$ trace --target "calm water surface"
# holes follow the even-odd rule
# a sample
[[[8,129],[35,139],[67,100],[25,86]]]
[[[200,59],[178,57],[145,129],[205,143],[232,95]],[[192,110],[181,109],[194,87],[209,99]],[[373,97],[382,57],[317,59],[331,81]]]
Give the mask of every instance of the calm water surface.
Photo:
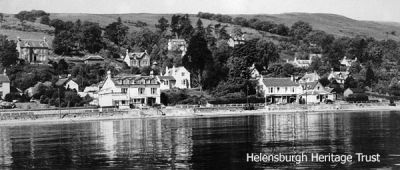
[[[296,168],[303,169],[309,167],[315,168],[364,169],[364,167],[384,169],[400,169],[400,112],[361,112],[359,113],[288,113],[215,118],[141,119],[87,122],[64,124],[51,124],[16,126],[0,126],[0,169],[104,169],[108,168],[115,169],[251,169]],[[261,153],[271,154],[321,153],[352,154],[359,152],[370,154],[380,153],[381,157],[381,163],[362,163],[355,161],[346,164],[330,163],[303,162],[298,165],[294,163],[246,163],[246,153]]]

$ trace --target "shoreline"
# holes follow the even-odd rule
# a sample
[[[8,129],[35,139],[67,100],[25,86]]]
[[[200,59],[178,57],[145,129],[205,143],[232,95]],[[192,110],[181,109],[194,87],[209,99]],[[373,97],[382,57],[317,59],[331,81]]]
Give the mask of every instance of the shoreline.
[[[202,111],[198,112],[188,111],[188,109],[175,109],[171,111],[182,111],[185,113],[175,113],[163,115],[157,114],[142,114],[147,111],[129,112],[121,112],[115,115],[102,115],[98,114],[85,117],[78,117],[56,118],[52,117],[48,118],[30,119],[0,120],[0,126],[36,125],[37,124],[61,124],[80,123],[98,121],[117,120],[144,119],[164,119],[187,118],[200,118],[223,117],[242,116],[257,115],[272,114],[311,113],[328,113],[326,112],[335,113],[361,112],[366,111],[400,111],[400,106],[366,106],[368,107],[363,107],[344,109],[325,109],[317,110],[313,109],[305,110],[300,109],[282,110],[268,110],[267,108],[255,110],[229,109],[213,111]]]

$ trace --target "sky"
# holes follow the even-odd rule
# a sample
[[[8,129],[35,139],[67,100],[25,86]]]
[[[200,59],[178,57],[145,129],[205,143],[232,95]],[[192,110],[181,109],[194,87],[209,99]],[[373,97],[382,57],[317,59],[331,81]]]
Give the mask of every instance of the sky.
[[[355,19],[362,20],[387,21],[396,22],[400,22],[400,0],[0,0],[0,13],[17,13],[23,10],[40,9],[52,13],[92,13],[101,14],[105,13],[109,14],[114,13],[186,13],[195,14],[199,11],[226,14],[276,14],[292,12],[323,13],[330,13],[342,15]]]

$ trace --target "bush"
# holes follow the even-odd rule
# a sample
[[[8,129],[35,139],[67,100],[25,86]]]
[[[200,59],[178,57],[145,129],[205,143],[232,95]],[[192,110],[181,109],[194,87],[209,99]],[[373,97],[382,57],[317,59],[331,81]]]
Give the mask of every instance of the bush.
[[[346,101],[351,102],[366,101],[368,101],[369,100],[367,95],[364,93],[353,93],[355,94],[350,94],[346,99]]]
[[[208,102],[211,104],[236,104],[247,103],[247,99],[246,97],[234,98],[221,97],[217,98],[214,100]],[[265,103],[265,98],[262,97],[258,97],[254,95],[250,95],[252,96],[248,96],[248,102],[251,103]]]

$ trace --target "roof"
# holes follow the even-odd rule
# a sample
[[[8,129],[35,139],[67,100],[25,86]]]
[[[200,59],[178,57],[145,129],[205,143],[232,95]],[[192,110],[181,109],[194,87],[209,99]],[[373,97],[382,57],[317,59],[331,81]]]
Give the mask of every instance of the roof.
[[[98,55],[93,55],[91,56],[87,56],[85,60],[102,60],[103,62],[104,58]]]
[[[329,76],[332,78],[337,79],[346,79],[349,73],[350,72],[345,71],[339,72],[341,71],[337,71],[335,72],[331,72]],[[341,75],[343,76],[338,76]]]
[[[144,84],[158,84],[158,83],[155,77],[151,76],[131,75],[133,74],[120,74],[113,77],[112,78],[112,79],[116,86],[117,85],[128,85],[137,84],[141,84],[143,83],[140,82],[144,80],[145,82]],[[145,81],[150,81],[150,83],[145,83],[147,82]]]
[[[353,93],[364,93],[364,90],[359,88],[347,88],[346,90],[350,89]]]
[[[280,87],[295,86],[299,86],[299,84],[291,80],[291,78],[263,78],[263,82],[265,86],[270,87]]]
[[[10,82],[10,81],[8,77],[9,76],[3,75],[5,74],[0,74],[0,82]]]
[[[319,81],[312,81],[314,82],[309,82],[305,83],[307,82],[299,83],[303,86],[305,86],[307,83],[307,89],[314,89],[319,83]]]
[[[70,79],[71,81],[71,78],[63,78],[59,79],[55,84],[58,86],[61,86],[66,84]]]
[[[145,57],[147,55],[148,55],[146,51],[144,52],[136,52],[128,53],[129,57],[132,58],[137,59],[141,59]]]
[[[304,94],[311,95],[326,94],[328,94],[330,93],[324,90],[307,90],[305,94],[304,92],[302,95],[306,95]]]
[[[307,73],[300,79],[308,79],[306,80],[305,81],[309,80],[310,81],[316,81],[321,77],[315,72],[311,73]]]
[[[180,67],[175,67],[175,72],[188,72],[188,70],[183,66],[178,66]],[[166,74],[170,76],[172,76],[172,72],[173,66],[172,68],[168,68],[168,70]]]
[[[50,47],[48,43],[47,42],[47,41],[39,39],[25,39],[23,40],[19,39],[20,45],[20,47],[37,47],[44,48],[42,47],[48,48]]]
[[[171,80],[175,81],[175,78],[172,76],[159,76],[157,77],[161,80]]]

